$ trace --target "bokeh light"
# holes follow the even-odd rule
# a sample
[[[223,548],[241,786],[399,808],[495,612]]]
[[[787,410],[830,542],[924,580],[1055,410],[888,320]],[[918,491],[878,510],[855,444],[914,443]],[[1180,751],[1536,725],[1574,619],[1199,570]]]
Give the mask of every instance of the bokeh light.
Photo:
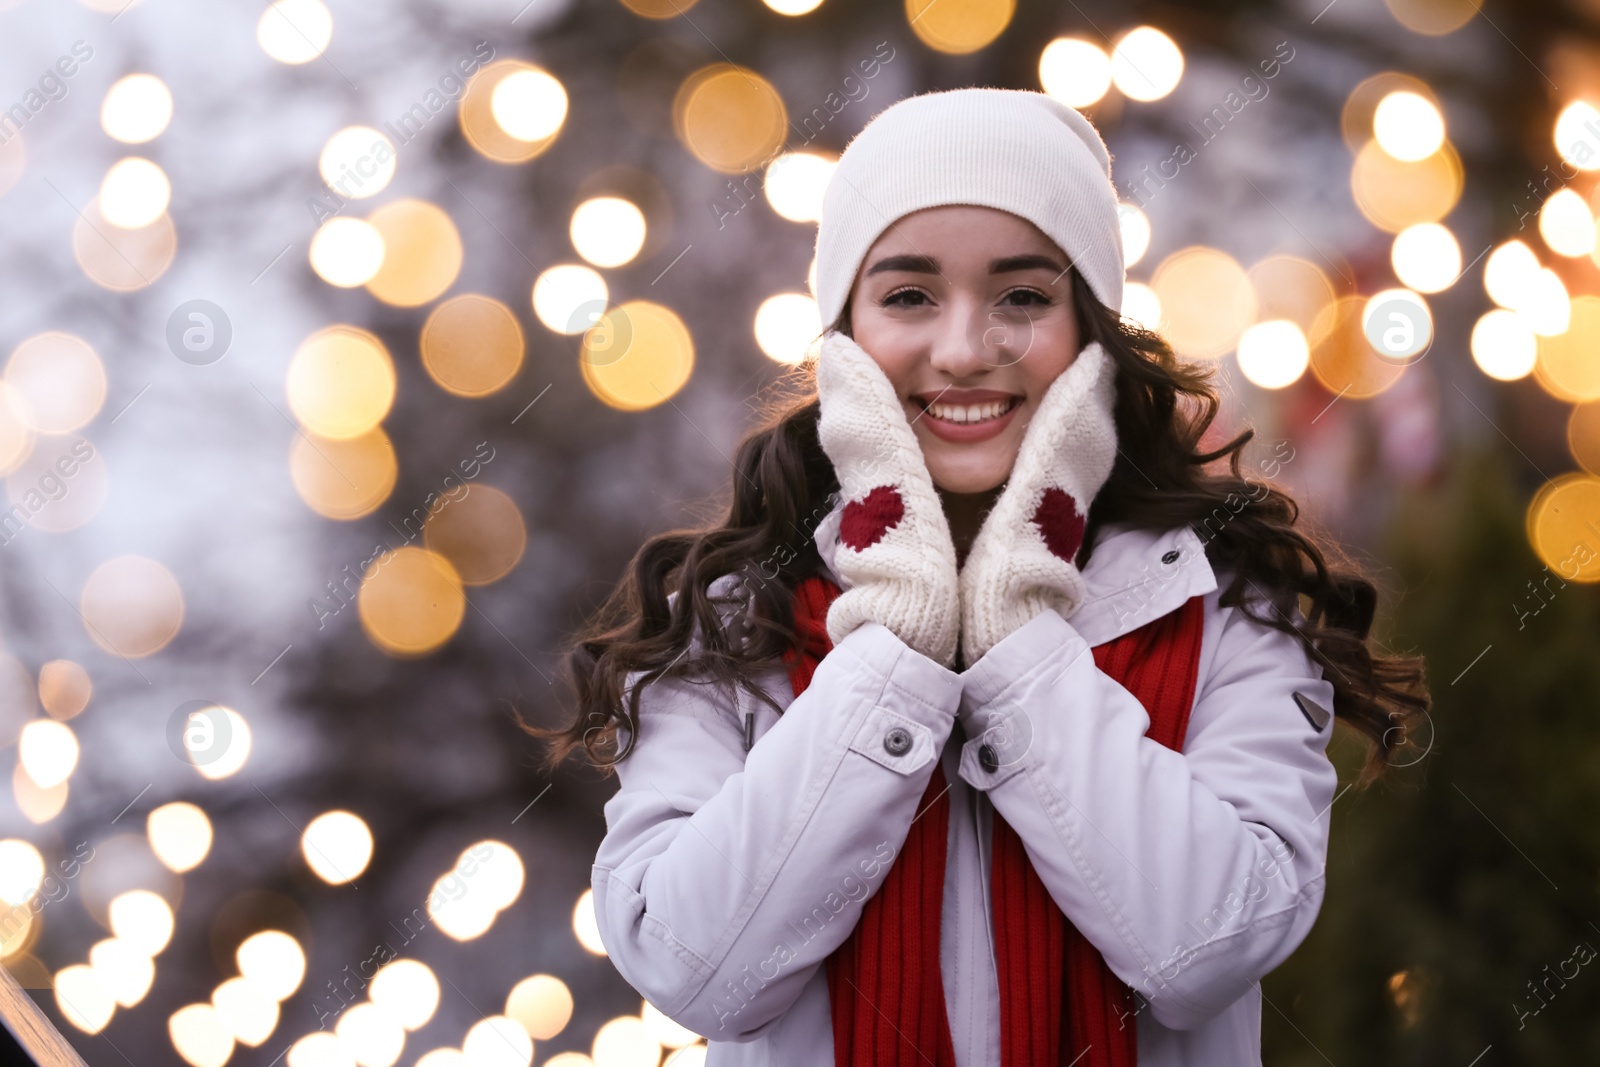
[[[169,569],[155,560],[131,554],[114,558],[96,566],[84,583],[78,606],[87,633],[102,649],[113,655],[130,659],[150,656],[166,647],[180,630],[185,612],[181,588]]]
[[[274,1002],[281,1002],[293,994],[299,987],[306,970],[305,955],[297,940],[286,932],[268,929],[252,934],[238,946],[235,956],[240,975],[261,994]]]
[[[182,873],[197,867],[206,857],[212,844],[213,832],[210,820],[201,808],[191,803],[178,801],[165,804],[150,812],[147,818],[147,830],[153,852],[174,873]]]
[[[286,378],[288,403],[295,416],[309,431],[322,437],[349,439],[368,433],[388,414],[395,395],[396,377],[390,355],[378,338],[366,330],[340,324],[319,330],[300,345],[290,362]]]
[[[773,156],[788,134],[788,114],[778,91],[756,71],[723,62],[699,69],[683,82],[673,101],[674,128],[682,145],[700,162],[716,171],[733,174],[744,173]]]
[[[301,851],[308,865],[317,876],[330,884],[338,885],[354,880],[364,871],[371,858],[374,845],[372,834],[365,821],[350,811],[334,810],[318,816],[306,826],[301,838]]]
[[[1248,276],[1234,258],[1216,249],[1191,245],[1172,254],[1159,265],[1150,284],[1158,296],[1165,322],[1164,332],[1176,352],[1191,358],[1218,358],[1235,347],[1244,329],[1254,321],[1257,313],[1256,298]]]
[[[151,225],[165,213],[171,197],[171,185],[163,170],[152,161],[139,157],[127,157],[113,164],[106,174],[100,187],[98,201],[101,216],[110,225],[127,230],[137,230]]]
[[[1115,43],[1111,56],[1112,79],[1121,93],[1131,99],[1146,102],[1160,99],[1171,93],[1181,79],[1184,68],[1183,54],[1171,37],[1154,27],[1140,26],[1120,36]]]
[[[351,288],[367,284],[380,270],[386,254],[382,235],[375,226],[364,220],[347,217],[335,217],[323,224],[314,234],[309,246],[309,261],[314,271],[325,281],[337,287]]]
[[[558,264],[543,270],[536,278],[531,295],[532,305],[536,316],[545,327],[557,333],[569,335],[580,334],[596,325],[606,307],[609,297],[608,288],[602,276],[591,268],[580,264]]]
[[[504,164],[516,164],[532,159],[547,149],[558,137],[568,111],[568,99],[564,87],[547,72],[521,60],[506,59],[492,62],[477,71],[468,82],[458,106],[458,119],[463,136],[485,158]],[[501,84],[514,77],[519,78],[510,91],[499,97],[498,112],[514,130],[529,134],[548,129],[548,134],[535,140],[520,139],[503,127],[496,113],[497,90]]]
[[[1522,379],[1533,370],[1538,350],[1536,337],[1523,320],[1512,311],[1496,308],[1482,315],[1475,323],[1470,338],[1470,349],[1474,362],[1487,375],[1502,382]]]
[[[1453,285],[1461,272],[1462,260],[1459,244],[1449,229],[1437,223],[1420,223],[1408,227],[1396,235],[1391,250],[1391,262],[1397,277],[1405,285],[1421,293],[1437,293]]]
[[[1534,370],[1541,386],[1558,399],[1571,403],[1600,399],[1600,345],[1600,296],[1584,294],[1571,301],[1568,327],[1564,331],[1538,337],[1538,355]],[[1530,323],[1530,327],[1537,334],[1538,328]]]
[[[321,55],[331,41],[333,27],[331,14],[321,0],[273,0],[258,21],[256,33],[258,44],[269,57],[279,62],[291,65],[303,64]]]
[[[820,219],[824,191],[837,165],[837,157],[813,151],[783,153],[766,168],[763,186],[764,193],[772,209],[783,218],[796,222],[815,222]]]
[[[1309,347],[1306,337],[1297,324],[1288,320],[1276,319],[1256,323],[1247,328],[1239,339],[1237,356],[1241,371],[1250,382],[1264,389],[1281,389],[1300,379],[1309,364]]]
[[[169,215],[163,214],[148,225],[137,229],[127,229],[115,225],[101,214],[99,197],[84,208],[73,224],[72,243],[74,257],[86,276],[99,287],[118,292],[134,291],[151,285],[161,277],[171,265],[177,250],[176,229]]]
[[[570,989],[560,978],[546,974],[537,974],[524,979],[517,983],[507,996],[504,1014],[516,1020],[535,1042],[552,1039],[565,1028],[573,1015],[574,1001]]]
[[[635,300],[606,311],[594,327],[585,332],[580,353],[580,369],[584,381],[596,397],[609,406],[624,411],[644,410],[669,400],[689,380],[695,360],[693,339],[681,318],[669,308],[651,301]]]
[[[1160,299],[1152,288],[1142,283],[1129,282],[1124,285],[1122,306],[1119,311],[1123,317],[1152,332],[1159,332],[1162,326],[1162,313]]]
[[[366,285],[371,294],[385,303],[403,307],[413,307],[428,303],[446,291],[457,279],[464,257],[463,245],[455,225],[448,214],[433,204],[418,199],[401,199],[384,204],[370,215],[368,220],[381,234],[385,251],[381,267]]]
[[[350,126],[340,130],[330,137],[319,156],[318,170],[327,186],[346,199],[361,199],[373,196],[388,186],[396,170],[397,160],[394,145],[385,134],[369,126]]]
[[[1571,188],[1562,188],[1548,197],[1539,210],[1539,231],[1547,246],[1557,254],[1568,257],[1589,256],[1596,248],[1596,220],[1584,198]]]
[[[408,1031],[418,1029],[428,1023],[437,1008],[440,997],[440,984],[432,969],[420,961],[411,959],[398,959],[385,964],[373,977],[369,992],[372,1002],[399,1026]]]
[[[487,585],[506,576],[522,558],[527,542],[526,526],[516,502],[506,492],[489,485],[476,484],[463,487],[459,497],[447,490],[444,502],[427,519],[423,528],[424,547],[448,559],[463,584],[469,586]]]
[[[1151,237],[1151,227],[1148,217],[1137,206],[1121,202],[1118,207],[1118,215],[1125,267],[1131,267],[1140,261],[1148,249]]]
[[[1360,150],[1353,165],[1351,179],[1353,196],[1363,215],[1381,230],[1395,234],[1413,224],[1440,221],[1454,208],[1462,192],[1464,176],[1459,156],[1447,141],[1434,153],[1416,162],[1408,162],[1394,158],[1373,140]]]
[[[1589,171],[1600,169],[1600,135],[1594,131],[1600,130],[1600,110],[1586,100],[1575,100],[1562,109],[1556,121],[1553,135],[1556,148],[1565,162],[1581,170]]]
[[[1077,38],[1063,37],[1051,41],[1042,51],[1038,66],[1041,87],[1044,92],[1069,106],[1080,109],[1088,107],[1102,99],[1110,87],[1112,79],[1112,60],[1103,49],[1095,43]]]
[[[803,361],[822,328],[816,300],[803,293],[782,293],[766,298],[759,307],[755,316],[754,331],[757,345],[767,357],[780,364],[795,365]]]
[[[554,136],[564,123],[568,108],[567,94],[558,79],[543,69],[522,67],[511,71],[496,81],[489,96],[490,112],[499,128],[515,140],[532,143],[543,142]]]
[[[905,12],[908,24],[921,42],[937,52],[952,55],[971,54],[991,44],[1009,25],[1015,11],[1015,0],[905,0]]]
[[[138,73],[125,76],[113,84],[104,97],[101,109],[101,126],[107,135],[122,143],[139,144],[155,139],[167,128],[173,113],[173,96],[164,81],[152,74]]]
[[[76,335],[59,331],[47,331],[25,339],[12,352],[6,364],[4,377],[11,406],[27,427],[41,434],[63,434],[83,427],[100,412],[106,398],[107,376],[99,356],[88,342]]]
[[[1374,135],[1381,148],[1396,159],[1407,162],[1417,162],[1435,153],[1445,141],[1445,127],[1443,117],[1435,103],[1418,93],[1402,90],[1389,93],[1379,102],[1373,117]]]
[[[606,196],[588,199],[574,210],[569,227],[569,236],[579,255],[597,267],[613,268],[625,265],[636,257],[645,242],[647,221],[637,205],[620,197]]]
[[[1562,579],[1582,583],[1600,582],[1600,553],[1592,550],[1596,528],[1600,528],[1600,478],[1585,472],[1568,472],[1554,478],[1541,487],[1530,502],[1526,514],[1527,539],[1543,563]]]
[[[390,497],[398,478],[398,458],[388,434],[379,426],[366,433],[349,439],[329,439],[298,433],[291,439],[289,469],[292,482],[301,500],[316,513],[328,519],[350,521],[369,514]]]
[[[421,656],[433,651],[454,635],[465,615],[466,602],[461,579],[445,556],[421,547],[408,545],[379,556],[367,568],[357,598],[359,616],[368,638],[381,650],[398,657]]]
[[[420,335],[420,352],[424,368],[437,385],[453,394],[465,397],[485,397],[504,387],[520,371],[525,355],[525,337],[515,314],[500,301],[478,294],[463,294],[440,303],[427,318]]]

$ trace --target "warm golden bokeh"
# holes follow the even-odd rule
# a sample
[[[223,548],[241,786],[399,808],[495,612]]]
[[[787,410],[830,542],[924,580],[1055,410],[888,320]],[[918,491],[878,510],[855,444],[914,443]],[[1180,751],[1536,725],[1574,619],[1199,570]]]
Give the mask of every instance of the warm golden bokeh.
[[[419,344],[422,363],[429,376],[445,391],[464,397],[481,397],[494,393],[508,383],[520,370],[525,354],[525,336],[515,315],[504,303],[480,294],[462,294],[441,303],[429,316],[422,329]]]
[[[546,150],[558,138],[567,108],[564,90],[559,96],[551,89],[546,106],[551,110],[545,125],[554,127],[554,132],[538,140],[519,139],[506,130],[496,118],[494,106],[495,91],[505,79],[520,72],[543,74],[542,69],[521,60],[506,59],[490,62],[469,79],[458,106],[458,119],[464,138],[485,158],[504,164],[521,163],[534,158]],[[501,110],[505,111],[509,103],[502,97]]]
[[[698,70],[685,80],[675,96],[673,107],[674,129],[681,143],[701,163],[723,173],[744,173],[772,157],[789,134],[786,107],[774,86],[755,71],[720,62]]]
[[[509,495],[495,487],[474,482],[463,484],[459,496],[448,490],[437,511],[424,524],[424,546],[449,560],[465,585],[473,586],[489,584],[507,575],[521,558],[526,547],[527,531],[520,511]]]
[[[905,13],[909,25],[920,41],[935,51],[951,55],[966,55],[988,46],[1009,26],[1015,12],[1015,0],[905,0]]]
[[[1334,300],[1335,290],[1326,273],[1317,265],[1303,258],[1285,254],[1275,254],[1262,259],[1249,269],[1248,277],[1257,299],[1257,317],[1263,321],[1281,319],[1295,323],[1311,342],[1317,340],[1312,331],[1320,314]]]
[[[1541,386],[1554,396],[1566,402],[1576,402],[1600,399],[1600,296],[1584,295],[1572,299],[1570,320],[1566,331],[1552,336],[1538,337],[1538,355],[1533,371]]]
[[[442,294],[454,283],[461,269],[464,253],[460,236],[450,216],[436,205],[417,199],[403,199],[385,203],[367,218],[383,238],[384,254],[378,271],[366,284],[367,290],[380,301],[397,306],[412,307],[428,303]]]
[[[65,659],[48,661],[40,667],[38,678],[39,701],[46,713],[58,720],[65,721],[74,718],[86,708],[93,692],[92,683],[86,670],[78,663]]]
[[[1553,479],[1540,488],[1530,503],[1526,514],[1527,536],[1536,553],[1554,574],[1565,580],[1586,583],[1600,582],[1600,477],[1584,472],[1568,472]]]
[[[1361,295],[1351,295],[1336,300],[1320,313],[1310,335],[1316,338],[1311,351],[1311,371],[1325,388],[1345,399],[1360,399],[1377,395],[1391,386],[1404,373],[1405,365],[1381,358],[1371,347],[1363,327],[1363,313],[1369,298]]]
[[[370,640],[381,650],[399,657],[420,656],[433,651],[455,634],[465,615],[466,601],[460,577],[447,558],[418,546],[405,546],[381,556],[368,567],[358,595],[358,608],[363,627]]]
[[[1368,220],[1384,232],[1395,233],[1418,223],[1439,221],[1454,208],[1462,192],[1464,176],[1460,158],[1448,141],[1436,152],[1417,162],[1404,162],[1388,154],[1374,140],[1361,147],[1356,157],[1351,176],[1352,192],[1357,206]]]
[[[177,580],[166,566],[149,558],[132,554],[115,557],[97,566],[84,583],[78,604],[87,634],[107,653],[131,659],[149,656],[163,649],[179,632],[184,616],[184,598]]]
[[[518,1021],[534,1041],[549,1040],[561,1032],[570,1020],[574,1009],[574,1001],[569,988],[560,978],[546,974],[536,974],[517,983],[507,996],[504,1014]]]
[[[164,213],[148,225],[137,229],[123,229],[115,226],[101,216],[97,199],[86,206],[74,222],[72,237],[73,252],[77,263],[91,281],[105,289],[122,292],[145,288],[161,277],[172,263],[177,249],[176,229],[170,216]]]
[[[1381,101],[1393,92],[1411,92],[1437,103],[1437,98],[1427,83],[1411,75],[1395,71],[1383,71],[1368,77],[1358,84],[1347,96],[1340,113],[1341,132],[1346,144],[1352,153],[1358,152],[1374,138],[1374,116]]]
[[[586,384],[598,399],[612,407],[624,411],[645,410],[668,400],[688,381],[695,363],[694,341],[682,320],[671,308],[638,299],[608,310],[598,324],[584,334],[580,352],[580,371]]]
[[[1600,476],[1600,399],[1575,405],[1569,416],[1567,430],[1569,448],[1574,460],[1591,473]]]
[[[390,496],[398,477],[397,457],[389,436],[380,426],[359,436],[346,439],[331,439],[303,433],[295,435],[290,444],[290,474],[298,496],[316,513],[330,519],[349,521],[369,514]]]
[[[1165,323],[1164,333],[1176,352],[1191,359],[1216,359],[1236,347],[1241,333],[1257,318],[1257,300],[1248,275],[1232,257],[1218,250],[1201,246],[1188,246],[1167,257],[1155,271],[1151,284],[1159,299]]]
[[[1459,29],[1472,19],[1481,8],[1482,0],[1385,0],[1385,4],[1398,22],[1411,31],[1428,36],[1441,36]]]
[[[305,428],[318,436],[347,440],[370,432],[388,414],[395,395],[396,379],[392,359],[380,340],[370,332],[349,325],[335,325],[320,330],[301,343],[292,359],[285,380],[290,409]]]

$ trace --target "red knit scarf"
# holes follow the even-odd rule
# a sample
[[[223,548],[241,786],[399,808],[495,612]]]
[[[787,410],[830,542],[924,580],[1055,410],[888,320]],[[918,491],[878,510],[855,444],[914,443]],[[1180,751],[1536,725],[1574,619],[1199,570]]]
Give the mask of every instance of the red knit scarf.
[[[942,767],[937,763],[905,842],[880,889],[868,901],[853,934],[826,960],[833,1024],[836,1067],[956,1067],[940,971],[939,937],[946,862],[949,804]],[[1132,1067],[1137,1061],[1133,995],[1052,900],[1028,858],[1021,839],[995,809],[993,816],[992,899],[1001,1011],[1001,1062],[1006,1064]],[[1152,718],[1147,736],[1180,751],[1197,682],[1203,599],[1197,595],[1161,618],[1091,649],[1097,667],[1136,696]],[[818,574],[798,583],[795,615],[799,642],[785,656],[796,696],[808,686],[819,660],[832,648],[824,625],[828,607],[841,590]]]

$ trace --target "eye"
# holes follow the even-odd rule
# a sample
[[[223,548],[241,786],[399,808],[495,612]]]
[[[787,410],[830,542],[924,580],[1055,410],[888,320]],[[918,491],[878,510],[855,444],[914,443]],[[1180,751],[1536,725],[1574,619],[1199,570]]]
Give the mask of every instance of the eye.
[[[1048,306],[1054,302],[1049,294],[1030,288],[1019,288],[1010,291],[1004,295],[1006,299],[1019,296],[1036,298],[1036,300],[1029,300],[1020,305],[1012,306]]]
[[[896,299],[902,296],[914,296],[925,299],[926,295],[919,289],[910,286],[892,291],[877,302],[882,306],[902,306],[909,307],[920,305],[917,303],[909,303]]]

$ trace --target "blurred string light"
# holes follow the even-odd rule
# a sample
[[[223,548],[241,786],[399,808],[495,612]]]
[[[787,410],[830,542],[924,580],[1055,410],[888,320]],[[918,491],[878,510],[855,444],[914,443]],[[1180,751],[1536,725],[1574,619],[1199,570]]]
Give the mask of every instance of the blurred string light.
[[[838,157],[811,151],[785,153],[777,157],[766,169],[763,186],[766,197],[773,210],[783,218],[796,222],[815,222],[820,220],[823,194],[837,164]]]
[[[1517,313],[1533,333],[1542,336],[1553,336],[1567,331],[1571,315],[1571,304],[1565,285],[1554,271],[1541,266],[1534,252],[1519,239],[1512,239],[1495,248],[1485,261],[1484,280],[1486,291],[1496,303]]]
[[[435,882],[426,904],[431,918],[447,936],[459,941],[471,940],[485,933],[493,924],[499,912],[510,906],[521,893],[524,880],[523,866],[515,851],[501,842],[489,840],[475,844],[462,851],[452,869]]]
[[[191,759],[202,776],[211,780],[219,780],[238,772],[247,760],[252,747],[252,736],[247,721],[234,709],[220,705],[215,705],[192,713],[184,735],[185,746],[192,746]],[[226,747],[219,752],[213,751],[221,721],[226,723]]]
[[[1540,559],[1563,579],[1583,583],[1600,582],[1600,553],[1581,554],[1575,549],[1581,545],[1592,545],[1593,529],[1600,526],[1600,479],[1585,472],[1567,472],[1550,480],[1536,492],[1527,509],[1525,522],[1528,539]]]
[[[1433,320],[1430,307],[1420,294],[1406,288],[1392,288],[1375,293],[1366,299],[1361,311],[1362,329],[1377,355],[1391,361],[1408,362],[1423,355],[1433,340]]]
[[[171,802],[152,811],[147,818],[147,831],[152,850],[165,866],[176,873],[184,873],[198,866],[205,858],[212,844],[213,832],[211,822],[203,810],[194,804],[185,802]]]
[[[654,1067],[660,1060],[662,1047],[639,1016],[619,1016],[609,1020],[598,1028],[593,1041],[590,1055],[597,1065],[608,1067]]]
[[[1596,249],[1596,220],[1584,198],[1571,188],[1563,188],[1550,196],[1541,206],[1539,212],[1539,231],[1547,246],[1556,254],[1572,258],[1591,255]]]
[[[110,928],[115,936],[124,943],[134,946],[144,955],[153,957],[161,953],[168,944],[175,928],[175,920],[170,906],[162,896],[147,889],[135,889],[121,893],[110,902],[108,910]]]
[[[478,70],[468,82],[458,105],[458,119],[464,138],[484,157],[499,163],[517,164],[538,156],[554,142],[564,124],[569,108],[567,93],[559,81],[543,69],[520,60],[508,59],[493,62]],[[503,95],[499,91],[501,84],[516,79]]]
[[[1112,80],[1124,95],[1135,101],[1147,102],[1161,99],[1173,91],[1181,79],[1184,68],[1184,58],[1176,43],[1162,31],[1150,26],[1140,26],[1121,35],[1115,43],[1110,59]]]
[[[257,932],[244,940],[236,949],[235,958],[241,977],[261,995],[276,1003],[281,1003],[298,989],[304,977],[306,966],[304,951],[296,939],[284,931],[270,929]]]
[[[821,0],[764,0],[765,5],[771,10],[778,14],[794,17],[810,13],[820,5]]]
[[[397,959],[385,964],[373,977],[369,991],[372,1003],[405,1031],[414,1031],[427,1024],[437,1009],[440,998],[440,984],[432,969],[420,961],[412,959]]]
[[[42,856],[34,845],[24,840],[12,838],[0,841],[0,902],[12,907],[25,904],[37,893],[42,884],[45,872],[45,864]]]
[[[1600,110],[1586,100],[1575,100],[1567,105],[1558,115],[1553,132],[1554,144],[1563,160],[1572,166],[1585,171],[1600,169]]]
[[[193,1003],[178,1009],[168,1020],[169,1035],[175,1051],[192,1067],[222,1067],[233,1054],[234,1040],[230,1028],[226,1025],[213,1005],[209,1003]]]
[[[336,325],[319,330],[300,344],[290,362],[285,382],[289,407],[305,429],[324,438],[349,439],[368,433],[388,414],[395,395],[396,378],[392,360],[385,346],[370,332],[346,325]]]
[[[1041,86],[1046,94],[1074,108],[1086,108],[1100,101],[1109,89],[1112,81],[1112,60],[1104,50],[1092,42],[1077,38],[1061,37],[1049,42],[1041,53],[1038,66]]]
[[[140,157],[127,157],[112,165],[103,179],[98,199],[100,212],[105,221],[122,229],[136,230],[151,225],[164,214],[170,201],[171,187],[166,175],[158,165]]]
[[[905,13],[910,27],[922,43],[935,51],[952,55],[970,54],[991,44],[1009,26],[1015,11],[1015,0],[905,0]]]
[[[338,131],[329,138],[319,156],[318,167],[321,176],[328,187],[348,199],[360,199],[373,196],[388,186],[396,170],[397,158],[394,146],[386,135],[374,128],[365,126],[351,126]]]
[[[673,128],[682,146],[702,164],[721,173],[743,174],[773,157],[788,135],[789,121],[783,100],[774,86],[755,71],[727,63],[716,63],[692,72],[679,86],[672,104]]]
[[[321,55],[330,42],[333,28],[331,15],[321,0],[273,0],[258,20],[256,33],[258,44],[271,59],[290,65],[303,64]]]
[[[525,337],[514,312],[500,301],[478,294],[462,294],[440,303],[429,316],[420,332],[419,349],[424,368],[437,385],[456,396],[481,397],[495,393],[512,380],[521,368],[525,353]]]
[[[580,895],[574,907],[572,915],[572,924],[575,937],[583,948],[592,954],[605,957],[607,953],[599,934],[594,905],[592,889],[585,889]]]
[[[107,391],[107,378],[102,361],[91,345],[80,336],[60,331],[48,331],[23,339],[12,352],[5,366],[4,377],[12,410],[26,427],[40,434],[65,434],[85,426],[101,412]]]
[[[1118,212],[1125,267],[1131,267],[1142,259],[1149,246],[1152,231],[1148,217],[1137,206],[1126,203],[1119,203]]]
[[[620,197],[604,196],[587,199],[574,210],[569,225],[569,236],[579,255],[597,267],[615,268],[631,262],[643,247],[646,235],[646,222],[643,212],[632,202]]]
[[[562,85],[554,76],[539,68],[525,67],[510,72],[496,83],[490,95],[490,112],[500,129],[516,140],[533,143],[548,140],[562,127],[568,108],[567,95]]]
[[[1406,369],[1404,362],[1382,358],[1374,349],[1366,329],[1367,297],[1351,294],[1331,301],[1318,315],[1307,335],[1311,345],[1310,370],[1320,384],[1330,392],[1354,399],[1364,399],[1384,392],[1398,380]]]
[[[1386,5],[1395,19],[1408,29],[1420,34],[1431,36],[1440,36],[1453,32],[1466,24],[1478,13],[1483,0],[1385,0]]]
[[[1442,115],[1434,102],[1415,92],[1397,91],[1388,94],[1378,104],[1373,117],[1374,136],[1381,148],[1391,156],[1405,162],[1417,162],[1435,153],[1444,143],[1445,127]]]
[[[593,327],[584,333],[580,346],[579,365],[582,379],[594,395],[608,406],[623,411],[641,411],[668,401],[688,382],[695,364],[695,344],[686,324],[672,309],[652,301],[634,300],[604,311]]]
[[[127,1008],[135,1006],[144,998],[153,983],[155,973],[154,960],[134,943],[126,942],[119,938],[113,937],[100,940],[92,946],[89,952],[89,965],[100,987],[110,995],[119,1007]]]
[[[276,1028],[280,1015],[279,1005],[242,977],[238,976],[221,982],[212,993],[211,1003],[221,1024],[239,1044],[255,1048],[263,1043]]]
[[[1300,257],[1284,254],[1275,254],[1262,259],[1250,268],[1247,274],[1257,299],[1258,317],[1262,320],[1283,319],[1295,323],[1311,344],[1320,338],[1315,329],[1319,316],[1334,299],[1334,289],[1325,272],[1317,265]]]
[[[54,978],[58,1008],[68,1023],[89,1034],[97,1033],[109,1023],[117,1007],[133,1007],[143,999],[154,981],[154,957],[167,947],[173,930],[173,919],[170,907],[160,895],[143,888],[122,893],[109,902],[108,921],[114,936],[97,942],[89,951],[89,963],[71,965],[58,971]]]
[[[460,586],[486,585],[503,578],[521,559],[527,545],[527,528],[516,502],[505,492],[493,486],[479,484],[466,495],[428,516],[423,525],[423,548],[450,565]]]
[[[648,1001],[642,1001],[640,1015],[645,1031],[664,1049],[679,1049],[700,1039],[701,1035],[671,1019]]]
[[[29,424],[23,401],[16,388],[7,383],[4,375],[0,373],[0,474],[9,474],[17,469],[32,453],[36,440],[35,432]]]
[[[309,261],[314,271],[325,281],[337,287],[351,288],[369,283],[382,267],[385,255],[385,243],[379,230],[368,221],[347,217],[334,217],[320,226],[310,242]]]
[[[1395,236],[1391,251],[1391,262],[1398,278],[1405,286],[1422,293],[1436,293],[1448,288],[1458,279],[1462,264],[1460,247],[1451,231],[1439,223],[1419,223],[1408,227]]]
[[[532,305],[535,315],[544,326],[554,332],[566,335],[581,334],[595,325],[609,300],[608,288],[602,276],[590,267],[579,264],[560,264],[544,269],[536,278],[531,295]]]
[[[462,1042],[461,1051],[465,1067],[527,1067],[533,1056],[533,1043],[527,1033],[516,1021],[505,1016],[489,1016],[481,1019],[469,1029]]]
[[[373,837],[365,821],[350,811],[334,810],[319,815],[306,826],[301,837],[302,855],[313,872],[327,883],[337,885],[352,881],[366,869],[373,852]]]
[[[148,657],[166,647],[180,630],[184,614],[183,591],[167,566],[146,557],[127,554],[103,562],[92,571],[84,583],[78,607],[89,637],[109,654],[130,658]]]
[[[785,293],[772,296],[763,301],[755,314],[754,331],[757,344],[767,357],[780,364],[796,365],[805,358],[813,340],[822,330],[817,304],[810,296],[799,293]]]
[[[1127,319],[1152,332],[1159,332],[1162,321],[1161,302],[1155,291],[1147,285],[1135,282],[1128,282],[1124,287],[1121,314],[1123,318]]]
[[[95,284],[112,291],[126,292],[145,288],[160,278],[172,263],[177,249],[176,229],[169,215],[163,213],[148,225],[137,229],[126,229],[113,224],[101,211],[100,200],[97,196],[83,210],[73,223],[72,244],[74,257],[86,276]]]
[[[315,438],[307,434],[295,434],[290,441],[289,471],[295,490],[305,504],[320,516],[338,521],[350,521],[369,514],[389,498],[397,481],[398,461],[392,442],[380,426],[360,436],[342,440]]]
[[[152,140],[164,132],[173,115],[173,96],[162,79],[150,74],[137,73],[125,76],[113,84],[103,99],[100,116],[103,131],[115,140],[130,144],[141,144]]]
[[[394,306],[414,307],[429,303],[448,290],[458,277],[464,258],[463,246],[456,225],[444,210],[426,201],[415,199],[402,199],[387,203],[375,210],[368,219],[382,237],[384,252],[381,267],[366,284],[368,291],[380,301]]]
[[[1537,359],[1533,370],[1541,387],[1557,399],[1569,403],[1579,403],[1600,398],[1600,359],[1595,358],[1600,349],[1600,296],[1585,294],[1570,301],[1567,328],[1559,332],[1539,336],[1537,342]]]
[[[1416,162],[1400,160],[1389,154],[1374,140],[1361,148],[1352,167],[1351,180],[1352,194],[1363,215],[1380,229],[1393,234],[1420,222],[1436,222],[1448,215],[1458,202],[1463,188],[1464,174],[1458,154],[1447,140],[1435,152]]]
[[[1589,400],[1574,405],[1568,418],[1567,437],[1570,451],[1574,459],[1592,474],[1600,475],[1600,400]]]
[[[504,1014],[518,1022],[535,1042],[549,1040],[561,1032],[571,1020],[574,1007],[573,997],[566,983],[557,977],[546,974],[536,974],[520,981],[512,989],[506,999]]]
[[[1264,389],[1281,389],[1299,380],[1309,365],[1309,345],[1304,334],[1296,323],[1282,318],[1253,324],[1244,331],[1238,343],[1237,356],[1241,371],[1250,382]]]
[[[465,616],[466,602],[461,578],[447,558],[426,548],[409,545],[384,553],[367,567],[357,597],[358,614],[365,634],[377,648],[396,658],[418,657],[435,651],[454,635]]]
[[[398,1060],[406,1040],[405,1031],[394,1019],[370,1002],[354,1004],[340,1012],[335,1028],[335,1034],[341,1047],[362,1067],[389,1067]]]
[[[356,1061],[333,1031],[318,1031],[302,1037],[289,1048],[285,1060],[286,1067],[357,1067]]]
[[[1257,307],[1254,291],[1243,268],[1228,254],[1203,246],[1189,246],[1168,256],[1157,268],[1150,284],[1160,301],[1166,337],[1176,352],[1191,359],[1216,359],[1236,347],[1241,333],[1256,319]]]
[[[100,983],[92,967],[86,964],[73,964],[61,969],[54,974],[53,983],[58,1011],[67,1022],[87,1034],[98,1034],[110,1021],[116,1007],[116,1002]]]

